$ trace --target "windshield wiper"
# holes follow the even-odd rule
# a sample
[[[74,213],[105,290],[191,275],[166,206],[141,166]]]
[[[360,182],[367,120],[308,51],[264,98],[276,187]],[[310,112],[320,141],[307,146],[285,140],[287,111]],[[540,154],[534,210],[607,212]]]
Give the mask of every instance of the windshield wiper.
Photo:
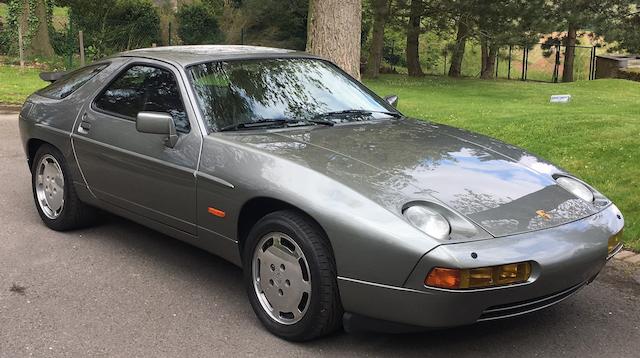
[[[314,124],[330,126],[334,126],[336,123],[332,121],[327,120],[315,119],[312,118],[312,119],[305,120],[304,122],[314,123]]]
[[[230,125],[223,127],[218,130],[220,132],[237,130],[244,129],[262,128],[266,127],[279,126],[283,126],[290,121],[286,119],[264,119],[250,122],[246,122]]]
[[[229,131],[236,131],[242,129],[249,129],[271,127],[276,126],[281,127],[290,126],[292,127],[310,125],[308,124],[332,126],[336,124],[332,121],[316,119],[300,120],[276,119],[264,119],[250,122],[245,122],[237,124],[230,125],[219,129],[220,132]]]
[[[350,110],[334,111],[319,114],[313,117],[313,119],[327,117],[353,114],[354,115],[363,115],[368,116],[374,113],[378,113],[388,115],[395,118],[399,118],[403,117],[399,113],[383,111],[368,110],[356,109],[348,109]]]

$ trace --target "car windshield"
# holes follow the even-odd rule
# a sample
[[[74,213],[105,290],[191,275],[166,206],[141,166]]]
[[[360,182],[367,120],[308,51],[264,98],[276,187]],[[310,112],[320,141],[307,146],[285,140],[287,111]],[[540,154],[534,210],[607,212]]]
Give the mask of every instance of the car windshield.
[[[219,61],[190,66],[190,74],[195,92],[204,117],[213,130],[256,128],[253,124],[283,124],[295,122],[321,123],[318,118],[331,123],[369,119],[391,112],[390,115],[398,115],[385,101],[372,94],[360,84],[349,77],[329,62],[314,59],[297,58],[293,59],[274,59]]]

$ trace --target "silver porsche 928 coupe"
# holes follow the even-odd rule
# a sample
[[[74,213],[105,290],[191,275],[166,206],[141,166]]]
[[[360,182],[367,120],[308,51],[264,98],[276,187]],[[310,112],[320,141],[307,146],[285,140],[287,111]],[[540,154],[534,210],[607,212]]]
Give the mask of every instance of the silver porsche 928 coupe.
[[[343,326],[347,329],[403,330],[419,327],[446,327],[516,316],[561,302],[594,279],[609,258],[621,249],[622,215],[614,204],[592,187],[559,168],[519,148],[471,132],[431,122],[407,118],[395,109],[397,96],[382,99],[328,61],[305,53],[269,48],[234,46],[198,46],[145,49],[122,53],[67,74],[47,74],[52,84],[29,97],[20,113],[19,127],[32,176],[33,195],[38,213],[49,228],[66,231],[91,224],[98,208],[120,215],[212,252],[243,268],[249,302],[268,331],[286,339],[300,341],[325,335]]]

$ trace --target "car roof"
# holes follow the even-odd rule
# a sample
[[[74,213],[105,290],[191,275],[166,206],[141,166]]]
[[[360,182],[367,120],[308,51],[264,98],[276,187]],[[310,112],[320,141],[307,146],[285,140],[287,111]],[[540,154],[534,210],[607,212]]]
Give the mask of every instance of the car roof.
[[[256,46],[234,45],[191,45],[189,46],[170,46],[138,49],[124,52],[116,55],[122,57],[138,57],[158,60],[175,62],[185,67],[193,64],[214,61],[224,60],[247,59],[286,58],[317,58],[317,57],[304,52],[293,50]]]

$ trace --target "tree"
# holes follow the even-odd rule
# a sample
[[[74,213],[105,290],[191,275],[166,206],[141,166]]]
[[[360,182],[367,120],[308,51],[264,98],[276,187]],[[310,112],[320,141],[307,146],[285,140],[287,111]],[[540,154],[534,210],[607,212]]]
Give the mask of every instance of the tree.
[[[360,79],[361,26],[362,12],[362,5],[361,0],[309,0],[309,7],[307,41],[307,52],[325,57],[333,61],[344,70],[355,78]]]
[[[223,36],[219,28],[216,16],[212,10],[202,3],[198,2],[191,4],[185,4],[180,6],[176,14],[176,18],[178,21],[178,35],[184,44],[194,45],[218,43],[223,40]]]
[[[460,77],[462,72],[462,64],[465,52],[466,44],[473,30],[474,23],[472,7],[476,1],[473,0],[444,0],[445,6],[444,12],[450,15],[455,25],[456,37],[453,45],[450,49],[452,53],[448,75],[451,77]]]
[[[588,27],[597,29],[609,19],[619,18],[621,12],[627,13],[629,0],[600,0],[596,1],[588,0],[558,0],[550,3],[554,22],[565,28],[557,30],[565,30],[566,34],[562,39],[565,50],[562,82],[572,82],[574,79],[574,73],[575,47],[577,44],[577,39],[578,31]],[[633,32],[637,32],[636,28]]]
[[[14,28],[17,36],[17,28],[20,27],[25,45],[25,52],[27,56],[44,56],[49,57],[54,55],[54,51],[51,43],[49,32],[49,27],[51,23],[53,0],[11,0],[9,3],[9,23],[10,27]]]
[[[640,31],[637,30],[640,28],[640,2],[632,2],[621,10],[620,16],[609,18],[602,26],[601,30],[609,41],[616,41],[612,49],[614,51],[633,53],[637,54],[640,53]]]
[[[406,54],[408,75],[416,77],[424,75],[420,64],[419,53],[419,37],[421,33],[421,20],[423,13],[423,0],[411,0],[409,18],[407,26],[406,45]]]
[[[282,0],[244,0],[241,7],[242,17],[244,21],[244,33],[245,41],[253,44],[277,47],[291,48],[298,50],[304,50],[307,42],[307,19],[309,7],[309,0],[291,0],[287,1],[287,5],[283,6]]]
[[[373,12],[373,19],[374,17],[373,26],[372,37],[369,56],[368,58],[366,72],[367,76],[374,78],[378,78],[382,61],[384,44],[384,31],[390,11],[391,1],[389,0],[372,0],[371,5]]]
[[[160,40],[160,20],[157,8],[151,0],[103,0],[97,1],[75,0],[59,0],[59,4],[70,7],[71,19],[76,29],[84,31],[86,45],[91,48],[90,57],[99,58],[112,53],[142,47],[148,47]]]
[[[457,25],[456,38],[452,53],[450,66],[448,76],[453,77],[460,77],[462,72],[462,64],[464,56],[466,45],[467,40],[469,35],[469,17],[462,14],[458,16]]]
[[[538,42],[540,33],[545,31],[546,19],[544,15],[546,11],[546,0],[475,0],[473,8],[474,21],[477,25],[476,36],[479,40],[481,47],[481,69],[480,78],[489,79],[495,77],[495,64],[500,47],[515,44],[526,47]]]

